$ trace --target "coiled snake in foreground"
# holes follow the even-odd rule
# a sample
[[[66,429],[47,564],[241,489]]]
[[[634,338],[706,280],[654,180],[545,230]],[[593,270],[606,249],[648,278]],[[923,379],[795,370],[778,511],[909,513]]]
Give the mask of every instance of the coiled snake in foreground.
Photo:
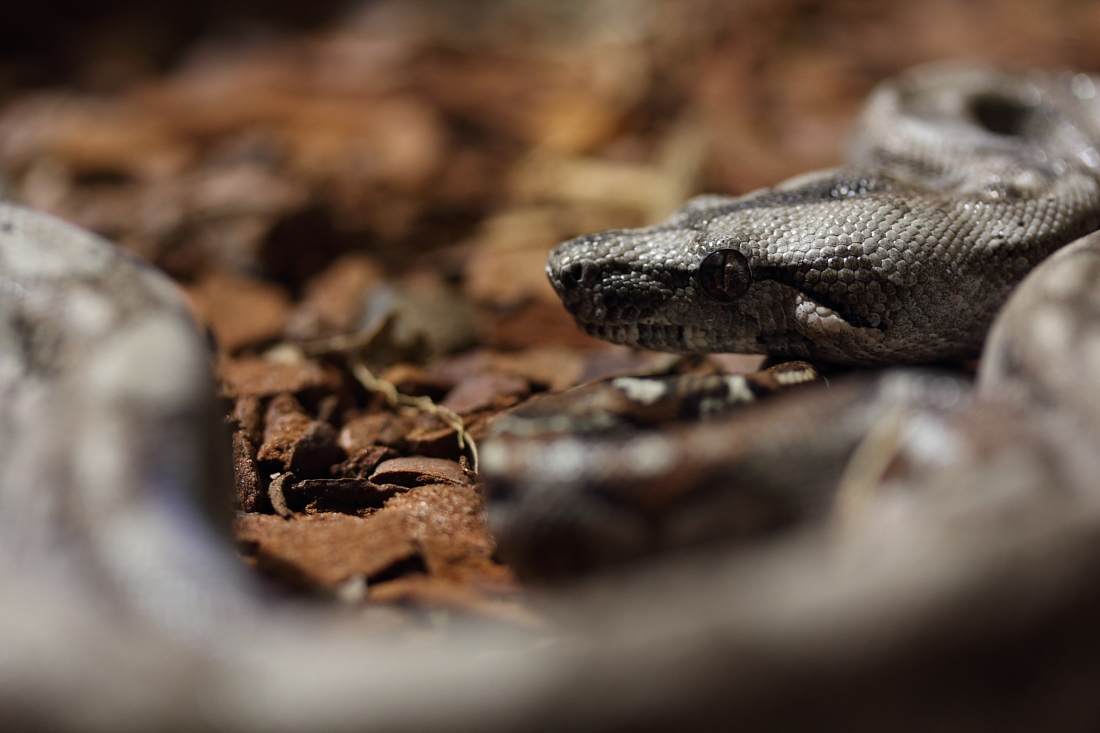
[[[1100,714],[1087,683],[1096,673],[1095,616],[1100,606],[1100,307],[1100,136],[1100,98],[1089,76],[935,66],[914,70],[878,88],[868,104],[849,169],[812,174],[741,198],[701,197],[659,227],[585,237],[563,245],[551,256],[550,278],[587,331],[618,342],[679,351],[748,351],[857,364],[919,363],[974,357],[989,329],[976,386],[945,372],[896,369],[810,387],[713,420],[635,435],[573,436],[570,421],[552,420],[557,435],[532,434],[520,413],[483,450],[494,527],[520,567],[540,565],[542,536],[578,537],[594,564],[667,547],[679,550],[544,598],[566,630],[552,640],[472,622],[431,643],[361,631],[335,611],[298,607],[258,587],[219,539],[211,512],[223,482],[212,387],[202,341],[165,279],[87,232],[11,204],[0,205],[0,709],[12,730],[544,730],[842,726],[852,730],[919,730],[948,722],[1001,729],[1093,729]],[[627,381],[609,388],[651,402],[672,388]],[[637,510],[620,501],[627,480],[659,498]],[[727,531],[757,539],[703,550],[683,549]],[[690,486],[658,485],[702,465]]]

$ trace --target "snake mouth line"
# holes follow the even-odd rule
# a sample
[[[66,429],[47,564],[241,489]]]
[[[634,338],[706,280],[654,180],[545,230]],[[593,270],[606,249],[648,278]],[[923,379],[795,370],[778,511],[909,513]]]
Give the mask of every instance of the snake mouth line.
[[[578,326],[587,334],[602,340],[617,344],[647,348],[662,351],[695,352],[709,351],[714,340],[714,334],[703,328],[670,324],[646,324],[642,323],[614,324],[588,322],[577,319]]]

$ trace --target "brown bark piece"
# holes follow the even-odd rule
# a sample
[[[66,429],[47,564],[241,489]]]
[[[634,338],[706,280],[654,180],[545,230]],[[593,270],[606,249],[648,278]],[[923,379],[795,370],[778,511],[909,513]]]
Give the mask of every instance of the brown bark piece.
[[[291,309],[290,299],[281,286],[218,271],[209,275],[188,290],[196,309],[214,333],[223,352],[232,353],[247,345],[277,339],[282,333]]]
[[[335,391],[339,389],[342,383],[341,375],[335,368],[312,361],[293,363],[274,362],[254,357],[224,360],[219,365],[219,374],[225,395],[232,398],[248,396],[261,397],[273,396],[282,393],[298,393],[308,389]]]
[[[241,510],[247,512],[261,512],[270,511],[263,485],[256,469],[256,450],[252,443],[242,432],[238,431],[233,434],[232,443],[232,456],[236,493],[236,501]]]
[[[428,372],[421,368],[411,364],[400,363],[390,367],[380,375],[381,379],[394,385],[400,393],[413,396],[427,396],[433,399],[440,399],[450,391],[455,385],[453,381],[444,378],[439,375]]]
[[[512,350],[551,346],[574,349],[602,348],[605,343],[581,331],[574,320],[559,302],[552,303],[540,298],[533,298],[518,305],[491,312],[483,321],[483,340],[485,345],[500,349]]]
[[[389,412],[377,412],[357,418],[347,423],[339,433],[338,442],[347,454],[351,455],[373,446],[387,446],[392,447],[401,445],[406,434],[412,426],[412,419]]]
[[[343,459],[345,455],[337,443],[336,430],[329,424],[314,420],[303,414],[301,407],[291,395],[285,394],[275,398],[269,406],[265,420],[264,439],[256,457],[261,461],[277,463],[284,470],[306,477],[319,477],[328,475],[330,467]]]
[[[381,462],[369,479],[378,484],[391,484],[399,486],[412,487],[428,483],[441,483],[459,485],[469,485],[473,483],[458,462],[444,459],[420,456],[411,456],[391,459]]]
[[[260,400],[254,396],[244,396],[235,400],[233,411],[229,418],[230,422],[235,424],[240,432],[255,446],[262,441],[263,417],[263,412]]]
[[[334,588],[356,575],[370,580],[400,561],[420,555],[429,574],[453,583],[472,583],[487,589],[514,589],[514,579],[509,569],[491,560],[496,546],[485,525],[481,497],[475,485],[430,484],[413,488],[388,500],[385,507],[365,518],[331,513],[295,516],[291,521],[272,515],[251,514],[239,515],[234,524],[234,534],[244,546],[253,546],[257,567],[265,573],[308,587]]]
[[[375,445],[360,449],[343,462],[331,468],[331,474],[338,478],[360,478],[367,479],[381,462],[399,456],[396,451],[388,447]]]
[[[427,570],[431,575],[460,582],[508,583],[512,580],[511,570],[491,560],[496,547],[485,523],[482,499],[476,486],[469,484],[429,484],[414,488],[391,499],[383,511],[403,514],[415,521],[416,531],[415,536]]]
[[[354,332],[363,307],[363,298],[368,289],[383,278],[382,268],[373,258],[361,253],[352,253],[341,257],[307,282],[302,299],[288,319],[286,329],[287,338],[305,341]]]
[[[514,353],[503,353],[487,350],[473,350],[438,363],[429,370],[433,374],[457,383],[488,371],[513,374],[523,377],[533,384],[556,390],[562,390],[575,385],[586,363],[585,352],[557,347],[537,347]],[[609,347],[601,345],[600,350],[605,350]]]
[[[369,517],[358,517],[342,514],[323,514],[299,516],[289,520],[273,515],[251,514],[239,515],[234,522],[234,533],[239,543],[255,546],[256,567],[266,574],[300,585],[333,589],[351,578],[359,576],[369,579],[398,562],[414,556],[419,550],[414,538],[418,526],[408,517],[398,512],[378,513]]]
[[[274,513],[286,518],[292,517],[293,513],[287,505],[283,490],[284,486],[292,484],[297,480],[293,473],[286,472],[273,475],[269,484],[267,494]]]
[[[500,410],[516,404],[531,393],[531,388],[526,379],[513,374],[494,372],[487,372],[466,378],[449,392],[441,404],[459,414],[464,415],[483,410]]]
[[[404,444],[408,452],[426,456],[456,460],[460,457],[462,451],[459,446],[456,432],[454,428],[442,420],[438,415],[430,413],[423,413],[414,419],[412,427],[404,437]]]
[[[370,509],[382,508],[385,501],[406,489],[400,486],[392,485],[381,486],[362,478],[324,478],[320,479],[307,479],[282,487],[287,506],[290,510],[312,514],[324,512],[336,512],[348,514],[358,514]]]

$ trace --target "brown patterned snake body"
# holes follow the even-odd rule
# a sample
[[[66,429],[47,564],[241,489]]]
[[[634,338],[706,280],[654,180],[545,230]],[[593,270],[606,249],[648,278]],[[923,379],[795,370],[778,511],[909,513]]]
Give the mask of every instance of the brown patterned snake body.
[[[297,606],[257,588],[218,540],[201,508],[222,477],[212,392],[200,340],[164,279],[90,234],[7,203],[0,210],[0,706],[13,730],[639,730],[803,727],[824,722],[853,730],[922,730],[951,721],[965,728],[1092,730],[1100,715],[1093,695],[1075,694],[1095,673],[1094,617],[1100,608],[1100,499],[1096,445],[1100,435],[1100,234],[1064,246],[1025,277],[995,319],[973,395],[964,380],[932,372],[898,371],[781,397],[715,422],[622,440],[626,453],[607,453],[600,441],[566,442],[513,466],[525,443],[485,445],[485,463],[506,483],[552,467],[557,473],[511,487],[514,498],[563,518],[592,467],[628,472],[643,485],[668,468],[717,458],[722,469],[707,479],[755,476],[765,498],[808,489],[804,478],[818,476],[825,497],[781,531],[732,551],[687,553],[612,574],[546,600],[566,631],[552,640],[470,623],[428,643],[361,630],[337,612]],[[899,328],[901,361],[924,359],[912,305],[946,292],[883,276],[909,304],[886,300],[880,312],[838,295],[831,300],[755,265],[755,251],[723,240],[700,285],[742,323],[755,323],[750,340],[781,353],[827,356],[851,345],[858,360],[885,361],[883,346]],[[1073,208],[1096,191],[1088,145],[1072,166],[1049,151],[1030,174],[1012,154],[1001,158],[1001,189],[981,183],[978,198],[996,193],[1035,211],[1044,179],[1064,207],[1065,236],[1047,234],[1037,254],[1003,257],[1015,278],[1093,223],[1097,213]],[[973,71],[969,93],[984,92],[1009,119],[1072,94],[1087,103],[1092,80]],[[971,340],[934,351],[939,356],[971,353],[986,323],[965,327],[963,315],[985,318],[983,307],[953,317],[932,341],[942,346],[959,333]],[[574,307],[636,324],[657,317],[655,307],[600,299]],[[1091,134],[1072,104],[1048,129],[1062,147]],[[761,298],[764,289],[790,310],[770,321],[727,306]],[[672,327],[605,329],[605,335],[659,345],[654,334],[701,333]],[[583,263],[571,271],[573,299],[595,292],[595,265]],[[623,521],[603,502],[575,505],[573,515]],[[680,215],[709,233],[705,199]],[[897,185],[879,181],[853,196],[896,196]],[[883,156],[881,176],[920,167]],[[524,509],[498,526],[538,528]],[[774,194],[768,206],[810,206],[787,193]],[[936,196],[971,195],[939,180]],[[663,268],[639,255],[633,263],[652,275]],[[665,536],[694,524],[687,510]],[[750,444],[725,465],[719,454]],[[1012,283],[997,288],[995,310]],[[922,270],[953,272],[951,262]],[[695,272],[710,254],[695,253]],[[986,222],[1005,229],[1012,217]]]

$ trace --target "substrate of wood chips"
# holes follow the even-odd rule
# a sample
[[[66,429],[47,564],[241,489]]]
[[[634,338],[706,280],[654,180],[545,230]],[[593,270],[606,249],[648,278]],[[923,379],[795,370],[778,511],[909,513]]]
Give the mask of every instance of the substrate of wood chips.
[[[0,178],[9,197],[96,230],[174,274],[218,344],[219,373],[233,435],[238,514],[233,526],[242,557],[264,574],[298,588],[352,602],[437,606],[533,624],[514,598],[517,583],[495,556],[468,441],[482,438],[493,419],[533,394],[615,374],[752,370],[758,357],[678,358],[600,345],[577,331],[551,291],[543,271],[546,254],[559,240],[590,231],[656,222],[700,189],[740,192],[836,162],[858,102],[877,79],[919,61],[953,55],[1086,69],[1100,66],[1095,44],[1100,15],[1085,1],[1047,6],[1004,2],[888,3],[876,5],[641,0],[631,3],[501,3],[470,12],[463,3],[374,2],[322,31],[233,43],[203,41],[167,75],[131,69],[122,84],[10,92],[0,116]]]

